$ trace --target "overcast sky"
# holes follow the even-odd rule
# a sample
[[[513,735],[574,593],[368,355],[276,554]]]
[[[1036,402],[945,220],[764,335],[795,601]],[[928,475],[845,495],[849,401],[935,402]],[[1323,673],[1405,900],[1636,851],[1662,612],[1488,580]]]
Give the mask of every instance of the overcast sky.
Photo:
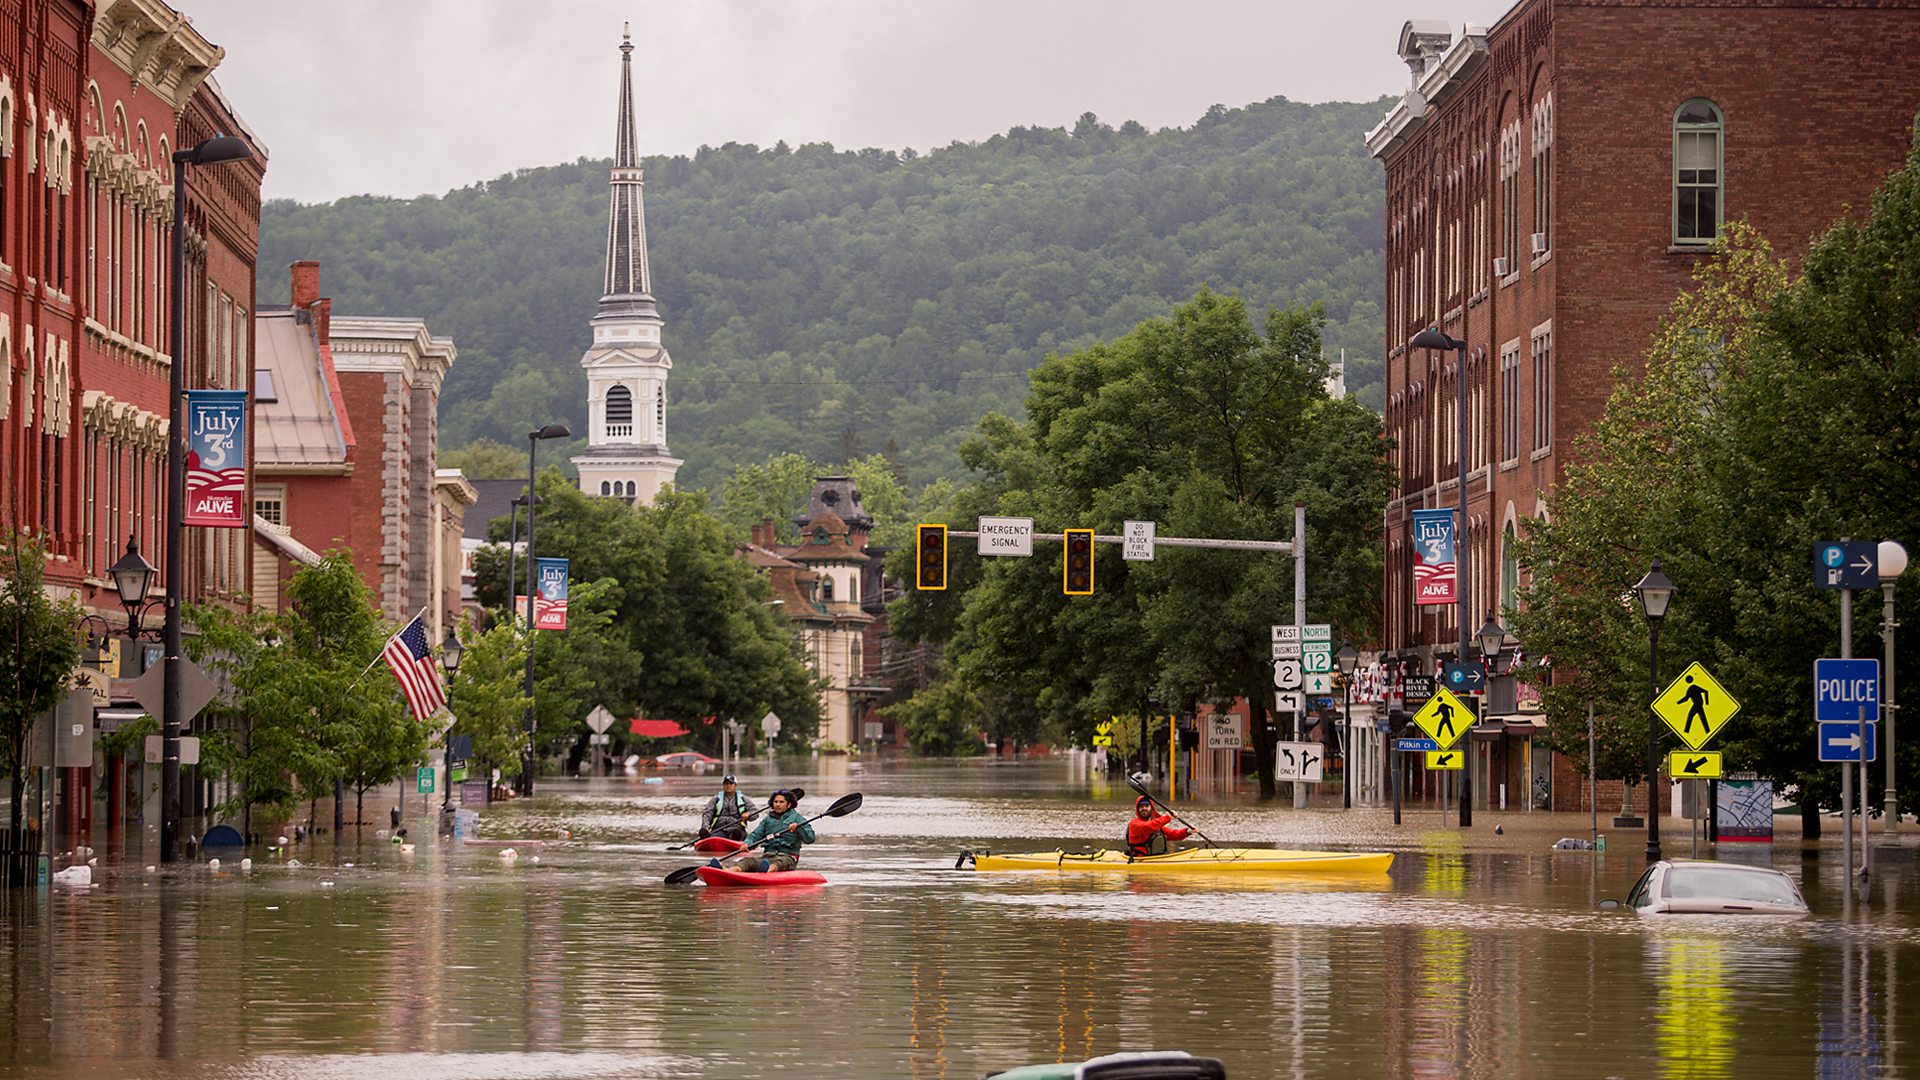
[[[989,137],[1014,125],[1066,126],[1089,109],[1113,125],[1133,118],[1152,128],[1189,125],[1214,102],[1234,107],[1280,95],[1296,101],[1368,100],[1404,89],[1409,75],[1394,51],[1401,24],[1415,17],[1492,24],[1513,0],[924,0],[311,0],[297,4],[253,0],[170,0],[208,39],[228,50],[214,77],[270,153],[265,195],[311,202],[364,193],[403,196],[443,192],[520,168],[612,155],[621,24],[633,24],[639,144],[643,154],[688,154],[704,144],[832,142],[837,147],[929,148]]]

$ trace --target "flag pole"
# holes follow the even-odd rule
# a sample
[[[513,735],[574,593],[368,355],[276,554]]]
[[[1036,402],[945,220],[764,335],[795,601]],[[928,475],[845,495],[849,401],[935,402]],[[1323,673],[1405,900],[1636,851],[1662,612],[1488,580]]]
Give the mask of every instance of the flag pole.
[[[405,631],[406,627],[424,616],[430,605],[424,605],[413,618],[402,624],[401,629],[390,635],[383,643],[382,648],[349,685],[347,689],[350,692],[357,683],[380,662],[385,651],[385,646]]]

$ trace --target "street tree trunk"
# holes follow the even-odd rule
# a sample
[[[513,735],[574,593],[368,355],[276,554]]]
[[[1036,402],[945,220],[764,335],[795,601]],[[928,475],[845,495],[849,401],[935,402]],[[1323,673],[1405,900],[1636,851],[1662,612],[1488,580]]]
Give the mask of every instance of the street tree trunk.
[[[1271,802],[1277,795],[1274,765],[1276,734],[1272,726],[1269,713],[1257,692],[1248,695],[1249,711],[1260,792],[1259,797],[1261,802]]]

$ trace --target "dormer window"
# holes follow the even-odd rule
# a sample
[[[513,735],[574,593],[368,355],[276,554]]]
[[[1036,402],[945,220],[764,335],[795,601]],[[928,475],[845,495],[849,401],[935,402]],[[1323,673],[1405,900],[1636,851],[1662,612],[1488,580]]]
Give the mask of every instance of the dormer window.
[[[812,530],[811,539],[811,543],[817,545],[826,545],[830,543],[830,535],[827,529],[823,526],[817,526]]]

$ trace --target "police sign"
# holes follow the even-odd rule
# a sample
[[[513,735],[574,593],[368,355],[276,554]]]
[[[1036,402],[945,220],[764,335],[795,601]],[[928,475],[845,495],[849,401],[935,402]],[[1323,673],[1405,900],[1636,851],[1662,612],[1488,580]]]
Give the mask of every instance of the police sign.
[[[1844,659],[1822,658],[1815,661],[1816,721],[1858,721],[1864,709],[1866,719],[1872,720],[1878,717],[1879,661],[1872,659]]]

